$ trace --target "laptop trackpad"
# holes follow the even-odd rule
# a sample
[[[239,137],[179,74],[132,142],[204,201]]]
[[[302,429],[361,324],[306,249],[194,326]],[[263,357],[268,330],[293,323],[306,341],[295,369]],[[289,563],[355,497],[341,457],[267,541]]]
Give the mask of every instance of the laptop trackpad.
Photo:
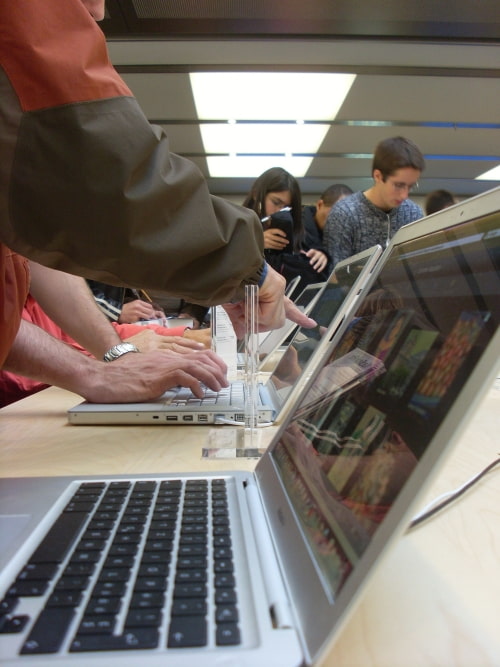
[[[5,553],[16,540],[31,519],[31,515],[20,514],[18,515],[0,515],[0,553]]]

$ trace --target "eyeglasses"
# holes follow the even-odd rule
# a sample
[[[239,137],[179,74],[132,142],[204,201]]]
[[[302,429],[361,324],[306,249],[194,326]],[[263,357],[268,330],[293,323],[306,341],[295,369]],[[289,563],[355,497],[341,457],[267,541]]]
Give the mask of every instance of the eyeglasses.
[[[270,201],[273,206],[280,208],[280,209],[285,207],[289,205],[288,204],[279,198],[268,195]]]
[[[408,184],[401,182],[396,182],[389,180],[385,181],[388,182],[395,190],[399,192],[406,191],[410,193],[413,191],[418,189],[418,183]]]

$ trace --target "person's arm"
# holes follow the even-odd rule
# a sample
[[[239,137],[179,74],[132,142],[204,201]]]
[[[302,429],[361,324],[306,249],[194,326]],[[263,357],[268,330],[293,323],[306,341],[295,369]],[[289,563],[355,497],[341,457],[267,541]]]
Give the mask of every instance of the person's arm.
[[[74,275],[51,269],[34,262],[30,262],[31,281],[30,292],[48,316],[66,333],[97,358],[102,359],[106,351],[121,342],[119,335],[96,303],[93,295],[84,279]]]
[[[109,61],[104,35],[81,2],[74,2],[20,0],[15,3],[0,3],[0,20],[5,38],[0,41],[0,67],[9,72],[0,101],[0,130],[3,164],[15,166],[4,178],[9,194],[9,214],[0,218],[0,237],[8,246],[39,263],[111,284],[134,286],[166,292],[206,306],[242,297],[245,283],[259,283],[263,265],[263,238],[260,221],[255,212],[211,195],[203,175],[194,163],[171,152],[168,137],[160,127],[150,124],[132,94]]]
[[[124,303],[118,320],[119,323],[134,323],[140,320],[151,320],[165,317],[165,313],[158,310],[150,303],[140,299],[136,299]]]
[[[203,395],[200,382],[215,391],[227,386],[226,365],[210,350],[199,351],[183,354],[162,350],[140,353],[130,352],[108,363],[87,356],[23,319],[15,339],[3,367],[5,370],[72,391],[92,402],[106,403],[113,402],[133,402],[150,400],[158,397],[168,389],[178,385],[189,387],[198,398]]]

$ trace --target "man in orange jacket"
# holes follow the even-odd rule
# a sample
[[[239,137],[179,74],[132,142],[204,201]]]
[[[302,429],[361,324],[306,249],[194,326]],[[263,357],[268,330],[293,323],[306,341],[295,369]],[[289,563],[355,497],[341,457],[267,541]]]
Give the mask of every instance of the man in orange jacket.
[[[148,123],[131,92],[109,62],[104,36],[95,21],[104,17],[104,0],[18,0],[0,3],[0,244],[0,365],[7,364],[9,369],[52,374],[49,382],[77,391],[91,400],[146,400],[179,383],[196,388],[201,380],[218,387],[223,381],[224,365],[204,352],[199,364],[187,364],[186,354],[165,371],[161,359],[143,359],[124,348],[110,356],[115,364],[137,367],[122,394],[116,389],[113,398],[103,390],[102,364],[81,370],[79,375],[72,366],[76,361],[19,320],[28,289],[28,278],[23,263],[10,249],[37,262],[75,274],[113,284],[138,285],[209,305],[233,301],[228,309],[238,332],[244,331],[244,285],[259,284],[260,327],[269,329],[282,324],[285,315],[306,327],[312,323],[283,298],[285,282],[263,261],[263,243],[260,222],[253,212],[211,195],[200,172],[193,163],[169,152],[168,136],[159,128]],[[142,365],[148,365],[148,382],[140,379]],[[83,375],[93,379],[90,386],[81,387]]]

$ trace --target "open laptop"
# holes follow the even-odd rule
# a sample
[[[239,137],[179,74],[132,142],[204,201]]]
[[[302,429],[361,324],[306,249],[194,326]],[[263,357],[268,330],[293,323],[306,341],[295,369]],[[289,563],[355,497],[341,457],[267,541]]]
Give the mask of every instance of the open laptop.
[[[500,354],[500,190],[496,190],[402,228],[395,236],[368,291],[345,331],[332,341],[317,372],[252,473],[224,471],[220,473],[72,478],[0,479],[1,534],[5,542],[0,552],[0,607],[4,613],[0,652],[1,665],[130,665],[188,667],[194,665],[312,665],[324,658],[381,560],[406,527],[423,492],[498,371]],[[344,383],[351,353],[366,360],[367,371]]]
[[[258,347],[256,364],[260,370],[264,370],[266,363],[271,355],[292,336],[298,325],[287,318],[281,328],[257,333],[257,343]],[[326,281],[318,283],[313,283],[305,286],[295,299],[293,299],[295,305],[305,314],[309,314],[326,283]],[[243,370],[247,361],[247,357],[245,351],[245,339],[242,339],[237,346],[237,366]]]
[[[259,369],[262,369],[269,357],[290,337],[299,326],[290,320],[286,319],[284,325],[280,328],[259,334],[258,355]],[[308,315],[311,311],[325,286],[326,282],[307,284],[294,301],[294,304],[303,312]]]
[[[70,424],[157,424],[161,425],[176,424],[198,425],[215,424],[245,424],[246,396],[246,386],[244,380],[233,380],[227,388],[218,393],[207,391],[205,400],[197,399],[188,388],[179,388],[165,392],[161,399],[152,402],[119,404],[99,404],[83,402],[67,411]],[[365,283],[380,256],[381,250],[378,245],[337,264],[327,285],[322,292],[310,315],[316,320],[315,311],[322,299],[326,298],[324,321],[329,335],[333,335],[339,325],[355,305]],[[259,382],[255,396],[256,401],[255,414],[260,424],[272,423],[284,416],[294,397],[299,393],[302,380],[300,373],[296,373],[291,381],[290,374],[285,380],[285,388],[281,372],[278,376],[272,375],[264,382]],[[302,335],[309,337],[315,345],[325,328],[311,330],[299,329]],[[307,367],[312,369],[314,364],[320,361],[319,354],[313,353],[307,360]]]

